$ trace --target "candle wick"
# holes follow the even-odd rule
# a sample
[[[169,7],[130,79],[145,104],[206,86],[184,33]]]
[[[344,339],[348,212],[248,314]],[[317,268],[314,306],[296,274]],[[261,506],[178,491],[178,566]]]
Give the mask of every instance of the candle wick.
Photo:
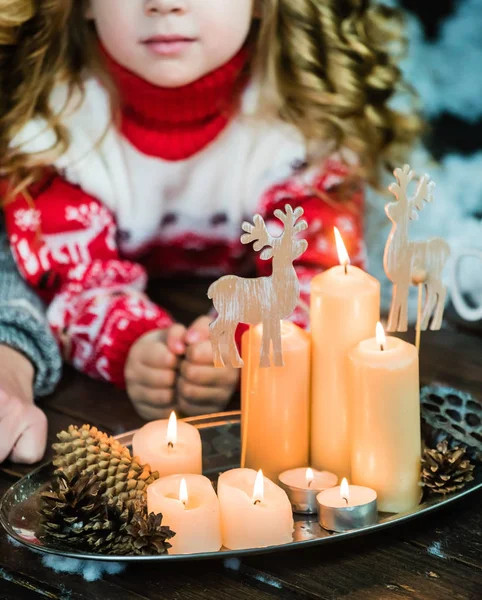
[[[345,262],[344,267],[345,275],[349,274],[348,273],[348,264],[346,263]]]
[[[343,498],[348,506],[348,503],[349,505],[348,498],[344,497]]]
[[[380,346],[382,352],[383,351],[385,350],[384,345],[385,344],[381,344]]]
[[[308,487],[310,487],[312,483],[313,480],[310,480],[308,483]]]
[[[173,442],[169,441],[168,444],[168,448],[173,448],[174,446]]]
[[[260,501],[262,500],[258,499],[254,501],[254,505],[260,504],[262,502]]]

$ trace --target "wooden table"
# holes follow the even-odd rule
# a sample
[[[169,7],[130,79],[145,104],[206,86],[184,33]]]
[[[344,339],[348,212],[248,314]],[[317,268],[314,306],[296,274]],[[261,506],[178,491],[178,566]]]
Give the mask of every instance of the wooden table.
[[[240,562],[209,561],[161,565],[129,566],[124,572],[90,583],[77,575],[55,573],[42,564],[41,557],[20,546],[10,544],[4,532],[0,532],[0,599],[60,598],[65,599],[172,599],[187,600],[203,598],[213,600],[288,598],[310,598],[360,600],[396,599],[445,600],[480,599],[482,595],[482,522],[481,509],[482,493],[477,493],[425,519],[417,519],[403,526],[326,548],[259,556]],[[91,381],[67,368],[61,387],[42,404],[49,418],[49,441],[53,441],[57,432],[71,424],[92,423],[114,435],[140,426],[144,423],[135,413],[124,394],[113,390],[110,386]],[[448,383],[482,397],[482,338],[475,334],[458,330],[453,326],[441,332],[424,334],[422,340],[421,370],[423,382],[437,381]],[[19,477],[30,469],[5,463],[0,469],[0,495]]]

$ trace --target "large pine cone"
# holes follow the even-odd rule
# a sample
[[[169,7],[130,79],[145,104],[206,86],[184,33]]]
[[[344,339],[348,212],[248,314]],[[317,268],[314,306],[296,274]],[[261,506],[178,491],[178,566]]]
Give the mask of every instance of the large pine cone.
[[[150,465],[141,465],[137,457],[132,457],[130,451],[116,440],[94,427],[84,424],[81,428],[71,425],[68,429],[57,434],[59,442],[52,445],[56,453],[53,464],[70,478],[76,475],[89,474],[95,474],[100,481],[104,482],[104,494],[115,500],[119,499],[126,502],[135,501],[146,501],[146,487],[158,478],[158,472],[151,472]]]
[[[464,488],[466,484],[474,479],[473,474],[474,466],[466,456],[466,450],[458,447],[451,449],[446,439],[437,445],[436,449],[425,449],[422,459],[422,482],[425,487],[438,494],[447,494],[455,491]]]

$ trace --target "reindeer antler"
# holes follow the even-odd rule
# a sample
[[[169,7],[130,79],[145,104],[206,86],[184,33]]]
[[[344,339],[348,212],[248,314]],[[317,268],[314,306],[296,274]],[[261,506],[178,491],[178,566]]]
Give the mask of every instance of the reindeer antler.
[[[404,165],[403,169],[398,168],[394,170],[394,174],[397,179],[398,183],[393,183],[389,186],[389,190],[395,197],[397,201],[403,205],[405,210],[409,213],[409,218],[413,220],[418,219],[418,214],[415,210],[422,211],[424,201],[429,203],[433,201],[433,195],[435,184],[428,175],[421,176],[414,195],[410,199],[408,196],[408,186],[415,177],[415,173],[408,165]]]
[[[435,184],[426,173],[420,180],[415,193],[413,197],[410,201],[411,205],[418,210],[421,211],[423,207],[423,202],[431,203],[433,200]]]
[[[253,218],[254,225],[246,221],[242,223],[242,228],[246,233],[241,236],[241,242],[244,244],[248,244],[254,241],[253,247],[256,252],[267,246],[272,246],[274,241],[268,232],[264,221],[260,214],[256,214]]]
[[[403,169],[397,168],[393,171],[398,183],[391,183],[388,190],[395,196],[396,200],[400,202],[408,205],[408,186],[413,179],[415,174],[408,164],[405,164]]]
[[[284,225],[286,231],[290,231],[293,236],[300,232],[307,229],[308,225],[305,220],[301,221],[295,225],[296,221],[305,213],[302,207],[298,207],[293,211],[291,205],[287,204],[285,206],[285,213],[280,209],[275,210],[274,214]]]

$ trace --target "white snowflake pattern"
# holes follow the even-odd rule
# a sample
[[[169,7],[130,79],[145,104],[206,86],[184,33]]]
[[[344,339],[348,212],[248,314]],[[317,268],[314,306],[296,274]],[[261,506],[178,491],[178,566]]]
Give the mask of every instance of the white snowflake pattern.
[[[15,212],[15,225],[23,231],[35,231],[39,228],[41,221],[41,214],[39,210],[30,208],[32,209],[20,209]]]
[[[346,232],[346,233],[350,233],[354,231],[354,222],[352,218],[348,216],[345,216],[337,218],[337,225],[340,230]]]

